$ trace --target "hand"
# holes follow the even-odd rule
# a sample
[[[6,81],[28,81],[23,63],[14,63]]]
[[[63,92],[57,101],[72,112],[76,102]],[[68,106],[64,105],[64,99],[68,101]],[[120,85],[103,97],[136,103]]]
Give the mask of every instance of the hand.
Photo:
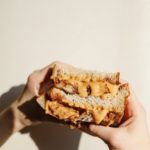
[[[150,137],[148,132],[148,128],[146,118],[146,113],[142,105],[136,99],[132,91],[130,98],[128,99],[128,103],[125,112],[124,122],[121,124],[119,128],[106,127],[95,125],[90,125],[89,127],[90,133],[98,137],[104,141],[108,146],[110,150],[150,150]]]
[[[45,115],[44,110],[41,109],[43,108],[40,108],[35,99],[35,97],[39,95],[42,91],[50,87],[51,85],[49,78],[50,76],[53,65],[58,62],[55,62],[42,69],[34,71],[34,72],[29,75],[25,88],[19,99],[14,102],[8,109],[6,112],[8,112],[8,111],[13,115],[10,115],[14,117],[12,118],[13,122],[13,132],[19,131],[20,130],[27,126],[33,125],[42,122],[40,121],[45,121],[49,120],[56,121],[55,119],[48,115]]]
[[[53,62],[53,63],[42,69],[34,71],[33,73],[29,75],[27,82],[25,86],[24,90],[19,98],[15,100],[14,101],[10,106],[2,112],[0,112],[0,146],[4,144],[7,139],[15,132],[20,130],[26,127],[26,126],[30,126],[35,124],[40,123],[44,121],[61,123],[61,124],[64,122],[56,120],[55,118],[45,114],[44,110],[39,106],[35,99],[36,97],[37,96],[45,90],[50,88],[51,84],[52,85],[50,81],[50,76],[52,72],[52,67],[57,63],[61,63],[59,62]]]

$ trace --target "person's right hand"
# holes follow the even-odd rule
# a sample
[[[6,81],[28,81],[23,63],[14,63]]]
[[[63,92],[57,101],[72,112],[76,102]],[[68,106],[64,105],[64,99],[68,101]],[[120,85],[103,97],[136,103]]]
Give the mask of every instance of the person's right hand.
[[[142,105],[136,99],[132,92],[131,91],[131,95],[129,99],[128,98],[128,103],[125,112],[125,118],[124,116],[125,121],[121,124],[119,128],[106,127],[97,125],[90,125],[89,127],[90,133],[98,137],[104,141],[108,146],[110,150],[150,150],[150,135],[149,137],[147,122],[146,117],[146,113]]]

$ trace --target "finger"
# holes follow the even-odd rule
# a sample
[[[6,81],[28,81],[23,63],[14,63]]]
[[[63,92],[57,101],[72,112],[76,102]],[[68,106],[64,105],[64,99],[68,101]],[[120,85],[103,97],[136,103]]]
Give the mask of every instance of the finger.
[[[125,109],[125,113],[124,111],[125,115],[124,113],[124,119],[125,121],[129,119],[130,117],[138,115],[137,114],[137,109],[136,102],[133,100],[129,98],[127,101],[127,103]]]
[[[90,131],[88,126],[81,126],[79,129],[84,132],[93,136],[97,136],[92,132]]]
[[[63,63],[59,61],[55,61],[51,63],[45,67],[41,69],[40,70],[44,72],[46,70],[50,68],[52,68],[57,64],[63,64]]]
[[[124,112],[124,116],[122,120],[122,122],[123,122],[127,121],[130,117],[135,116],[136,116],[137,112],[136,99],[134,95],[133,91],[129,85],[130,96],[127,98],[125,109]]]
[[[97,125],[90,125],[89,128],[91,132],[106,142],[109,141],[110,137],[110,135],[114,134],[115,129],[110,127],[106,127]]]
[[[55,64],[60,62],[54,62],[49,65],[39,70],[34,71],[28,78],[28,82],[27,85],[28,83],[28,88],[31,93],[35,96],[38,96],[39,94],[39,92],[41,88],[41,84],[42,82],[44,86],[45,84],[47,88],[47,84],[46,84],[49,79],[50,81],[50,74],[52,73],[52,69]]]
[[[50,64],[47,66],[37,71],[37,73],[35,74],[38,80],[36,81],[39,83],[40,83],[44,80],[47,75],[47,74],[51,74],[51,70],[55,64],[56,63],[51,63],[53,64]]]
[[[120,125],[119,127],[126,127],[130,125],[133,121],[134,120],[132,116],[131,118],[130,118]]]
[[[128,110],[132,111],[133,115],[138,115],[139,111],[138,112],[139,108],[138,105],[139,101],[135,95],[135,94],[132,88],[129,86],[130,94],[129,98],[128,99],[128,106],[127,104],[128,108],[127,106]]]
[[[39,74],[38,74],[40,81],[44,80],[45,75],[46,76],[50,69],[52,69],[56,63],[55,61],[54,63],[52,63],[45,67],[39,70]]]
[[[57,61],[56,61],[52,63],[39,71],[38,75],[39,81],[38,79],[39,82],[38,83],[40,88],[38,92],[38,93],[42,93],[47,90],[51,87],[53,83],[50,79],[50,77],[52,73],[52,68],[57,64],[63,64],[61,62]]]
[[[145,112],[144,108],[140,102],[135,95],[132,89],[131,88],[130,86],[130,95],[128,99],[127,111],[129,112],[130,111],[131,112],[133,117],[137,119],[141,118],[142,116],[142,119],[145,114]]]

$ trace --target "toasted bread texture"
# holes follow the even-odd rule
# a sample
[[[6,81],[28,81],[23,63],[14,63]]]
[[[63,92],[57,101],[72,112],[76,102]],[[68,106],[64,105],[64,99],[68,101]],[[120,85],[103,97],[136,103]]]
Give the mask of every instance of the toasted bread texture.
[[[103,81],[107,80],[113,83],[119,83],[119,77],[120,73],[119,72],[113,73],[100,72],[87,70],[82,69],[78,68],[75,67],[70,65],[61,63],[58,63],[54,65],[53,72],[51,78],[51,79],[55,80],[59,79],[63,80],[74,79],[80,81],[91,81],[89,80],[96,81]]]
[[[130,95],[129,88],[127,83],[122,84],[119,80],[120,72],[114,73],[110,73],[90,71],[79,69],[75,67],[65,64],[60,63],[56,63],[52,69],[52,73],[49,78],[49,80],[53,81],[53,86],[49,89],[41,94],[37,99],[37,101],[41,107],[45,110],[45,113],[50,115],[61,120],[63,120],[68,123],[68,122],[76,126],[80,126],[85,123],[90,124],[88,123],[98,124],[106,126],[119,126],[119,125],[124,114],[127,99]]]

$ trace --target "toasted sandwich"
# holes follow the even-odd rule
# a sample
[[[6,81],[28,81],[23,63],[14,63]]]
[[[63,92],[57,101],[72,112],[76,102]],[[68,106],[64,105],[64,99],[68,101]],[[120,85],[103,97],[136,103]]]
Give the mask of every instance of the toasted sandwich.
[[[65,122],[73,125],[77,127],[82,126],[82,124],[94,124],[108,126],[113,126],[115,127],[119,125],[124,115],[124,112],[127,100],[130,94],[128,84],[126,83],[121,84],[119,78],[120,74],[119,72],[115,73],[111,73],[91,71],[81,69],[65,64],[57,63],[53,65],[51,73],[49,76],[49,82],[52,84],[49,89],[43,92],[37,97],[37,101],[42,108],[44,109],[45,113]]]

